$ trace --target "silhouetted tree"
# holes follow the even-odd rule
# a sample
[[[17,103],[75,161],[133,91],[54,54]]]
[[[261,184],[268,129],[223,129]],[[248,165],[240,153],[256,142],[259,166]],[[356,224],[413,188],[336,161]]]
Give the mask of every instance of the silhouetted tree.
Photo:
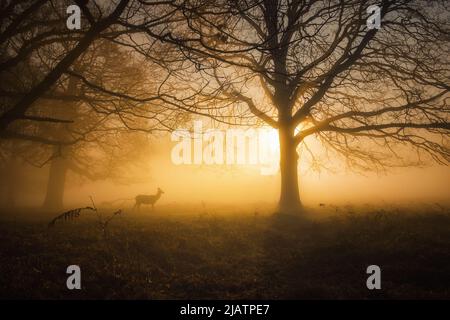
[[[149,45],[157,38],[167,45],[167,68],[170,74],[161,91],[169,93],[176,85],[183,91],[174,93],[172,103],[189,112],[207,115],[223,122],[248,121],[250,112],[253,118],[278,130],[280,145],[281,190],[279,204],[281,212],[295,212],[301,208],[298,181],[298,147],[309,136],[315,136],[326,146],[344,155],[350,164],[373,167],[393,165],[394,160],[403,161],[397,153],[399,144],[413,147],[421,156],[424,152],[440,163],[448,163],[450,156],[448,145],[449,119],[449,6],[445,1],[372,1],[350,0],[346,1],[264,0],[232,1],[222,0],[186,0],[176,6],[178,20],[157,31],[142,25],[136,25],[133,29],[147,36]],[[381,16],[381,29],[369,29],[366,22],[371,13],[367,12],[368,6],[379,4]],[[145,46],[139,44],[137,51],[145,56]]]

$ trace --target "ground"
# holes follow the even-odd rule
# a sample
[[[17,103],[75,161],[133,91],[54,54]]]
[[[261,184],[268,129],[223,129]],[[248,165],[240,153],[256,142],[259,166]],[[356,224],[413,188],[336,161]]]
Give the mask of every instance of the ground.
[[[57,222],[54,227],[47,228],[52,214],[36,211],[3,212],[0,217],[0,298],[67,299],[79,298],[122,299],[405,299],[450,299],[450,210],[431,205],[428,209],[419,210],[374,208],[363,210],[346,207],[324,207],[299,217],[252,212],[214,213],[204,209],[201,214],[183,214],[182,210],[154,209],[156,211],[126,212],[112,219],[104,231],[100,226],[95,213],[84,212],[74,220]],[[66,267],[73,264],[81,266],[82,290],[67,290],[66,285]],[[381,266],[382,290],[368,290],[366,286],[366,267],[373,264]],[[104,219],[112,213],[112,209],[102,209]]]

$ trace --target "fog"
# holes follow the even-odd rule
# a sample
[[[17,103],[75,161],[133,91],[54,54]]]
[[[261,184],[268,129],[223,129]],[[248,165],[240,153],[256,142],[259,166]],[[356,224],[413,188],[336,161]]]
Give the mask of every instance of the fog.
[[[106,178],[98,181],[92,181],[69,172],[66,179],[64,191],[64,207],[69,208],[78,206],[89,205],[91,195],[98,205],[107,205],[120,206],[127,210],[134,205],[134,197],[139,194],[154,194],[159,186],[165,192],[156,206],[176,206],[180,208],[194,206],[224,206],[230,208],[248,208],[252,209],[275,208],[279,196],[280,184],[279,172],[269,175],[261,175],[260,165],[203,165],[174,164],[170,154],[176,143],[170,140],[169,134],[159,134],[157,138],[148,140],[149,152],[137,161],[137,165],[123,172],[125,182]],[[338,157],[332,160],[335,168],[344,168],[340,170],[312,170],[308,163],[300,162],[300,171],[299,180],[301,200],[305,206],[314,207],[321,203],[326,205],[365,204],[377,205],[396,204],[402,205],[435,203],[448,204],[450,197],[450,171],[448,167],[432,164],[422,167],[390,168],[383,172],[357,172],[345,166],[344,159]],[[19,162],[14,169],[14,178],[3,177],[1,185],[2,189],[2,206],[8,206],[8,187],[14,185],[14,201],[17,207],[41,207],[46,193],[49,165],[39,168]],[[128,175],[136,178],[126,181]],[[6,165],[2,171],[7,172],[9,168]]]

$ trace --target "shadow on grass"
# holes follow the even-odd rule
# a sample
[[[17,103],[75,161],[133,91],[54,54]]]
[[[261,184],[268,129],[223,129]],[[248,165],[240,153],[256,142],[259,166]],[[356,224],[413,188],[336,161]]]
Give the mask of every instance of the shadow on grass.
[[[0,298],[70,299],[75,298],[92,299],[351,299],[450,298],[450,214],[446,210],[411,214],[388,210],[381,210],[364,213],[346,209],[323,220],[275,215],[228,215],[176,216],[152,214],[126,215],[112,222],[105,239],[92,217],[60,224],[50,231],[47,228],[48,219],[34,217],[30,220],[2,219],[0,228]],[[372,264],[380,265],[382,272],[382,291],[369,291],[366,287],[366,267]],[[82,272],[82,291],[71,291],[66,288],[66,267],[72,264],[80,265]]]
[[[412,215],[382,211],[375,211],[362,214],[347,214],[330,218],[323,221],[312,221],[308,218],[278,215],[271,217],[272,228],[268,229],[264,242],[265,258],[264,270],[271,282],[267,285],[273,292],[272,297],[282,299],[397,299],[410,298],[415,299],[450,298],[450,267],[447,262],[450,258],[450,216],[448,212],[437,212],[426,214]],[[366,286],[367,277],[366,268],[373,264],[380,266],[382,273],[382,290],[368,290]]]

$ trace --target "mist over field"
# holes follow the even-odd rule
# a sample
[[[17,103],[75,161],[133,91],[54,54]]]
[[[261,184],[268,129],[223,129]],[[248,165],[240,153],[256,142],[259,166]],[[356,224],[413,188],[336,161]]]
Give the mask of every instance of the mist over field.
[[[166,206],[201,205],[202,202],[216,206],[222,205],[238,208],[243,205],[248,208],[269,207],[275,208],[279,195],[280,178],[278,173],[271,175],[260,175],[260,165],[177,165],[172,162],[171,151],[176,144],[167,135],[160,139],[149,139],[147,153],[135,163],[131,161],[122,181],[115,181],[107,178],[100,181],[92,181],[69,172],[64,187],[64,205],[66,209],[90,204],[90,195],[99,203],[115,201],[114,205],[123,204],[125,209],[134,206],[134,197],[139,194],[153,194],[159,186],[166,192],[157,205]],[[359,205],[368,204],[381,207],[385,205],[414,205],[438,203],[447,206],[450,201],[450,171],[447,166],[438,166],[430,164],[421,168],[391,168],[377,173],[364,171],[355,172],[346,167],[342,159],[325,159],[331,169],[321,169],[315,172],[307,163],[301,164],[300,193],[305,206],[315,207],[322,203],[332,205],[343,205],[350,204]],[[49,167],[37,168],[25,163],[16,164],[13,174],[10,168],[3,167],[3,178],[1,183],[2,207],[8,207],[8,189],[13,185],[15,202],[18,207],[26,207],[41,208],[45,199]],[[119,200],[129,198],[125,201]]]

